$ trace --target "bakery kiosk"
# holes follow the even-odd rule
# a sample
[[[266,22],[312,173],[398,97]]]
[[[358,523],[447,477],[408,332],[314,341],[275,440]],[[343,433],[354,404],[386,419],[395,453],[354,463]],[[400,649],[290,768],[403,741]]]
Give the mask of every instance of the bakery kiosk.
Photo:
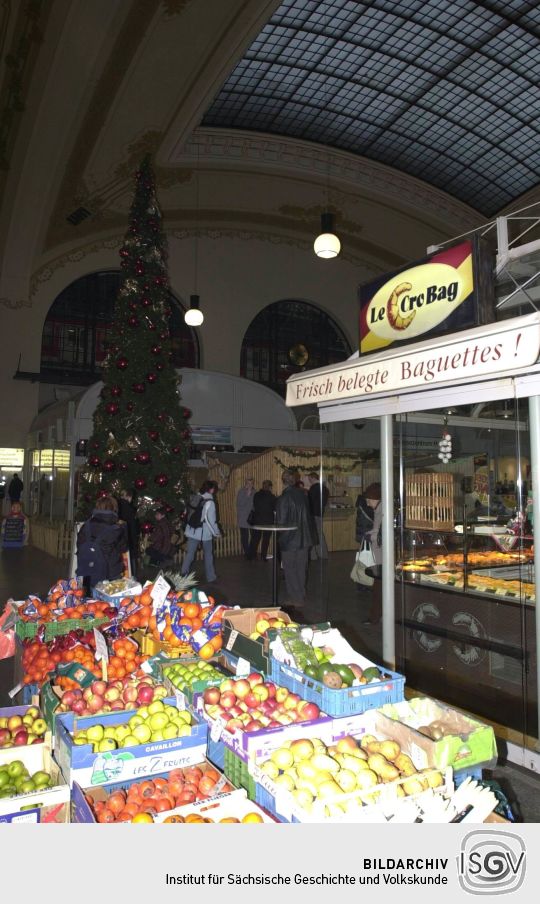
[[[386,337],[406,331],[417,274],[413,269],[382,278],[360,313],[360,353],[339,365],[295,375],[288,380],[287,405],[316,401],[327,447],[331,444],[332,425],[374,418],[379,420],[383,518],[382,533],[383,659],[407,675],[407,684],[512,729],[519,739],[538,739],[539,674],[537,659],[540,628],[536,605],[540,567],[540,544],[534,541],[535,500],[540,500],[540,314],[535,313],[484,322],[451,332],[420,330],[411,342],[383,341],[364,352],[362,344],[367,318],[385,318]],[[514,489],[502,497],[502,484]]]

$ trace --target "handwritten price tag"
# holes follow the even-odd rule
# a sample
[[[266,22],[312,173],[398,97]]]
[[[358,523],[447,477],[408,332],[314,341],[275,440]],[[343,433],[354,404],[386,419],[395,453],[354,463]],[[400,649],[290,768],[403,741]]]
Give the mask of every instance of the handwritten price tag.
[[[151,593],[153,604],[154,613],[162,605],[165,600],[170,589],[170,586],[161,574],[160,574],[154,583]]]
[[[238,636],[239,631],[235,630],[232,630],[226,645],[226,650],[231,650]]]
[[[184,710],[187,708],[186,703],[186,698],[183,692],[177,689],[175,689],[174,693],[177,704],[179,710]]]
[[[107,646],[106,641],[103,635],[98,629],[94,628],[94,635],[96,646],[96,651],[95,655],[96,661],[103,660],[108,663],[109,655]]]
[[[212,741],[216,742],[220,740],[224,729],[224,724],[221,719],[216,719],[213,723],[211,727],[210,736]]]

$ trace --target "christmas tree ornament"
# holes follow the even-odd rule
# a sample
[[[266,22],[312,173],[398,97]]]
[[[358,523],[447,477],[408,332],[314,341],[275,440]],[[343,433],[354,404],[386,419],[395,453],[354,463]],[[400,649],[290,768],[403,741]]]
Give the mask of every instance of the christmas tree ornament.
[[[132,402],[128,402],[126,406],[127,411],[131,413],[134,409],[134,406]]]
[[[149,521],[144,521],[140,526],[140,530],[142,534],[147,535],[152,533],[154,529],[154,525]]]
[[[135,328],[139,326],[140,322],[137,316],[133,315],[128,318],[128,323],[131,327]]]
[[[157,362],[155,366],[158,371],[162,371],[164,368],[164,364],[160,362]]]
[[[183,416],[186,420],[190,418],[191,418],[192,413],[191,410],[185,407],[184,407],[182,412]]]
[[[157,415],[157,419],[161,422],[163,422],[167,419],[167,415],[165,413],[161,413]]]
[[[185,429],[187,430],[182,431],[181,435],[184,440],[186,440],[190,439],[191,435],[191,431],[189,429]]]
[[[120,397],[122,394],[122,388],[118,385],[112,385],[110,389],[110,392],[113,397]]]
[[[142,464],[146,464],[150,463],[151,457],[150,459],[150,454],[146,451],[141,451],[135,456],[134,460],[138,463]]]
[[[173,454],[177,455],[181,453],[183,448],[184,447],[180,446],[176,445],[177,446],[173,446],[171,450]]]
[[[126,463],[122,462],[119,466],[119,470],[125,473],[126,472],[129,470],[128,466]]]
[[[156,382],[157,380],[157,374],[153,372],[149,372],[146,376],[147,381],[152,384]]]
[[[145,386],[143,383],[139,382],[138,383],[134,383],[132,384],[132,388],[133,392],[140,394],[144,393],[145,391]]]
[[[148,436],[152,442],[156,442],[159,438],[159,432],[156,430],[149,430],[148,432]]]
[[[106,413],[112,416],[117,415],[120,409],[120,408],[119,404],[115,402],[109,402],[105,407]]]
[[[134,484],[135,488],[139,491],[143,490],[146,486],[146,480],[143,478],[136,478],[134,482]]]
[[[146,308],[151,307],[152,303],[151,299],[147,297],[143,297],[141,300],[141,305]]]
[[[124,356],[121,357],[116,360],[116,365],[119,370],[126,370],[128,366],[128,359]]]
[[[103,469],[104,471],[109,473],[113,472],[116,468],[116,464],[114,460],[109,458],[104,461],[103,465]]]
[[[152,346],[150,350],[153,355],[160,355],[162,351],[162,346],[157,344],[156,344]]]
[[[97,495],[98,495],[98,498],[103,498],[109,496],[109,492],[108,490],[103,488],[104,489],[100,489]]]
[[[88,462],[91,467],[96,469],[100,467],[101,463],[101,461],[99,457],[95,455],[92,455],[88,460]]]
[[[169,478],[166,474],[162,473],[160,473],[154,478],[154,482],[160,487],[164,487],[168,484],[169,480]]]

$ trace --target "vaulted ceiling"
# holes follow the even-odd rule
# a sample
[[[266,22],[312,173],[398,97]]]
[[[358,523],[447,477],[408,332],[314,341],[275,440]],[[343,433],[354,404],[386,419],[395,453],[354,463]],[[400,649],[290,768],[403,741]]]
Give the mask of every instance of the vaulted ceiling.
[[[24,281],[58,249],[73,247],[99,233],[123,231],[132,188],[132,173],[145,152],[152,151],[169,221],[189,217],[187,192],[205,140],[209,166],[234,169],[234,179],[257,164],[271,175],[276,148],[269,136],[290,136],[305,172],[310,165],[321,185],[328,178],[323,155],[329,145],[339,157],[343,177],[363,179],[366,189],[393,192],[395,205],[407,199],[399,173],[411,175],[416,187],[407,202],[412,210],[423,191],[424,209],[445,222],[450,236],[480,223],[537,188],[540,163],[540,11],[537,3],[521,0],[373,0],[105,0],[1,0],[0,5],[0,298],[7,307],[19,306],[18,298],[29,293]],[[214,179],[201,202],[211,217],[248,215],[231,209],[232,180],[227,191]],[[287,220],[292,229],[299,220],[296,210]],[[193,146],[193,133],[208,136]],[[351,242],[357,241],[351,218]]]

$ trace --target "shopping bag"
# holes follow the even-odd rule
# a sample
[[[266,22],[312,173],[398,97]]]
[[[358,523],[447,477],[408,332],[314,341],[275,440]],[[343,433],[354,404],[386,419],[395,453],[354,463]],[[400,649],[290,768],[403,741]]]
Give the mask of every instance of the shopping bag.
[[[364,539],[361,547],[358,553],[359,561],[363,564],[364,568],[372,568],[375,564],[375,557],[372,550],[371,543],[366,539]]]
[[[365,567],[360,558],[360,551],[357,551],[354,565],[351,571],[350,576],[353,581],[368,587],[372,586],[374,582],[374,578],[366,574]]]

